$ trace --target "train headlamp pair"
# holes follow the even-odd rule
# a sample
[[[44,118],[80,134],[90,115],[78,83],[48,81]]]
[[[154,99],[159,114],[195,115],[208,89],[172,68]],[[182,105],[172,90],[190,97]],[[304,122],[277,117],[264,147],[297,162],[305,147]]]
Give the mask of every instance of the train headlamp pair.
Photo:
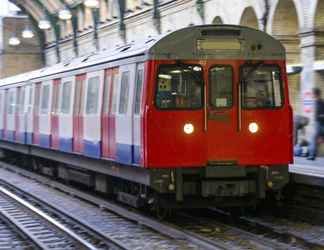
[[[194,132],[194,128],[193,124],[189,123],[186,123],[183,128],[184,132],[187,134],[192,134]],[[259,128],[258,124],[256,122],[253,122],[249,123],[249,124],[248,128],[251,133],[253,133],[253,134],[258,132]]]

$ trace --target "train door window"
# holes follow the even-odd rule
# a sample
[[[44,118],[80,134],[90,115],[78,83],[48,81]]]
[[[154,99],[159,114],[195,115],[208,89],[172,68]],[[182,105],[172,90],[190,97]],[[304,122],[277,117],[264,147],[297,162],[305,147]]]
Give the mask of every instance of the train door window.
[[[129,76],[130,72],[128,71],[126,71],[122,73],[121,80],[121,85],[119,103],[119,114],[125,114],[127,113],[129,94]]]
[[[25,97],[25,87],[21,87],[19,93],[19,102],[18,106],[19,110],[19,113],[22,114],[24,113],[24,109]]]
[[[15,105],[14,100],[15,102],[14,97],[14,91],[9,90],[8,93],[7,105],[8,109],[8,114],[10,115],[14,114],[14,109]]]
[[[62,84],[61,105],[60,110],[62,114],[68,114],[70,112],[71,96],[71,91],[72,83],[71,81],[67,81]]]
[[[140,68],[138,68],[136,74],[136,81],[135,98],[135,103],[134,112],[135,114],[139,114],[140,112],[141,97],[143,81],[143,72],[144,72],[142,67]]]
[[[43,114],[47,114],[49,109],[49,99],[50,89],[50,85],[46,84],[48,85],[44,85],[42,86],[41,99],[41,113]]]
[[[157,84],[156,101],[156,106],[160,109],[198,109],[202,108],[203,92],[203,80],[202,67],[197,65],[187,65],[183,64],[181,65],[164,65],[160,66],[158,74]]]
[[[32,113],[33,101],[33,97],[32,99],[33,95],[33,88],[31,84],[29,87],[29,91],[28,96],[29,94],[28,101],[28,107],[27,111],[30,115]]]
[[[117,106],[117,98],[118,88],[119,78],[118,74],[113,74],[113,88],[112,105],[111,112],[112,114],[116,114]]]
[[[105,75],[104,92],[104,100],[103,113],[106,114],[109,112],[109,108],[110,94],[111,84],[112,76],[111,74],[107,74]]]
[[[283,106],[282,84],[280,74],[280,69],[278,66],[266,65],[257,67],[249,66],[243,66],[242,71],[241,79],[242,85],[242,106],[249,109],[262,108],[277,108]]]
[[[89,78],[88,82],[87,91],[86,114],[97,114],[98,110],[99,98],[99,94],[100,80],[99,76],[97,76]]]
[[[228,108],[232,107],[233,101],[233,81],[232,83],[233,75],[232,66],[217,65],[210,68],[209,73],[209,102],[212,107],[219,108]]]

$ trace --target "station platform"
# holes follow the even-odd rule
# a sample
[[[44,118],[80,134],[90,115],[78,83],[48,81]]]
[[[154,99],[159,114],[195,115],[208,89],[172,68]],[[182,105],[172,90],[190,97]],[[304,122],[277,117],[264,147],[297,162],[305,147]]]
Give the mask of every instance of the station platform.
[[[307,158],[303,157],[295,157],[294,160],[294,164],[289,165],[289,170],[291,174],[291,178],[293,182],[303,184],[319,186],[324,187],[324,157],[319,157],[317,158],[313,161],[307,160]]]

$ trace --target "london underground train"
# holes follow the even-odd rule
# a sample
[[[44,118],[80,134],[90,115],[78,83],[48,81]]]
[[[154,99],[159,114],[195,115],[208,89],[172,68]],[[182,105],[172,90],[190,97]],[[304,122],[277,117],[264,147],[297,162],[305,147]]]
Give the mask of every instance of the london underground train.
[[[67,180],[82,182],[97,191],[115,196],[118,200],[138,207],[149,204],[160,207],[176,208],[181,207],[239,206],[254,203],[266,197],[269,192],[279,193],[288,181],[288,164],[292,162],[292,109],[289,103],[285,56],[285,51],[281,43],[264,32],[245,27],[229,25],[204,25],[184,28],[158,37],[136,42],[88,56],[78,58],[49,67],[0,80],[0,144],[2,155],[26,159],[23,163],[44,174]]]

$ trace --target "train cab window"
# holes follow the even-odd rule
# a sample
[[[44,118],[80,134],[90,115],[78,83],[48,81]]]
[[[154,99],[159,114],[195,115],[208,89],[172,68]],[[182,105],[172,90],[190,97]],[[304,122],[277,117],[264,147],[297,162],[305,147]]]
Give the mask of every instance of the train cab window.
[[[135,99],[135,103],[134,112],[135,114],[139,114],[140,112],[141,97],[143,81],[143,70],[144,69],[141,68],[137,69],[136,78],[136,82]]]
[[[97,114],[98,110],[99,92],[100,83],[100,79],[99,76],[95,76],[97,77],[93,77],[88,80],[87,94],[86,111],[87,114]]]
[[[162,65],[159,69],[157,80],[156,105],[159,109],[197,109],[202,108],[203,82],[203,74],[202,67],[197,65],[186,65]]]
[[[232,81],[233,77],[232,67],[230,66],[213,66],[209,71],[209,102],[212,107],[219,108],[228,108],[232,107],[233,101],[233,85]]]
[[[125,114],[127,113],[129,94],[129,71],[126,71],[122,73],[121,80],[120,99],[119,100],[119,114]]]
[[[42,90],[42,92],[41,97],[42,95],[41,102],[41,113],[44,114],[48,113],[49,107],[49,99],[50,85],[43,85]]]
[[[283,103],[282,92],[282,86],[280,74],[280,68],[276,66],[266,65],[257,67],[253,66],[243,66],[241,75],[242,103],[243,108],[253,109],[262,108],[276,108],[281,107]]]
[[[67,81],[62,84],[61,104],[61,108],[60,109],[62,114],[68,114],[70,111],[71,95],[71,91],[72,83],[71,81]]]

